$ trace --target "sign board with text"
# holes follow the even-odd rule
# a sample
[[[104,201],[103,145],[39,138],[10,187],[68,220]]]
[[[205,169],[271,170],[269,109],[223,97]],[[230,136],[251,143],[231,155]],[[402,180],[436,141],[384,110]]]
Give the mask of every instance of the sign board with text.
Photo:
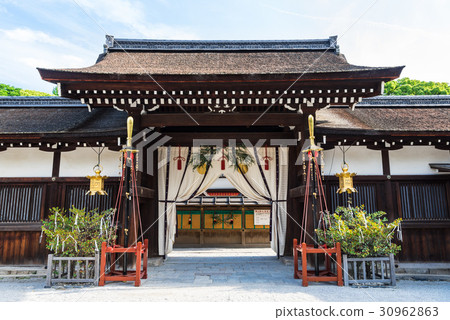
[[[271,210],[269,209],[257,209],[255,210],[254,211],[254,224],[255,226],[259,226],[270,225],[270,214]]]

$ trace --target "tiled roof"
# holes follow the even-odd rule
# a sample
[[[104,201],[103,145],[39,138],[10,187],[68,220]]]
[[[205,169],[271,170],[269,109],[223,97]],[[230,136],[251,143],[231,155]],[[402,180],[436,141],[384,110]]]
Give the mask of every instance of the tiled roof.
[[[45,134],[49,133],[104,136],[121,134],[125,132],[126,128],[126,120],[127,116],[126,112],[120,112],[114,109],[94,109],[90,112],[86,105],[82,104],[78,101],[59,97],[0,97],[0,134]]]
[[[357,108],[365,108],[376,107],[374,108],[385,107],[394,108],[398,107],[402,108],[407,107],[407,108],[434,107],[450,107],[450,95],[426,95],[424,96],[381,96],[366,98],[356,105]]]
[[[333,73],[342,72],[387,71],[390,77],[397,77],[402,67],[391,68],[359,66],[349,64],[344,56],[339,53],[336,37],[320,40],[272,40],[250,41],[240,40],[226,41],[168,40],[115,39],[108,35],[104,53],[100,55],[95,65],[83,68],[61,69],[49,69],[37,68],[45,80],[48,76],[48,72],[92,74],[111,75],[199,75],[237,75],[258,74],[262,75],[283,74],[298,74]],[[50,76],[49,81],[55,81]]]
[[[353,111],[348,108],[336,107],[320,110],[316,113],[318,122],[317,129],[318,133],[338,133],[363,132],[373,134],[387,132],[439,132],[447,134],[450,130],[450,96],[381,96],[383,97],[367,98],[362,100]]]
[[[348,108],[335,107],[317,111],[317,133],[360,132],[367,134],[375,134],[379,132],[397,131],[416,132],[437,132],[448,133],[450,129],[450,96],[381,96],[383,97],[367,98],[362,100],[353,111]],[[0,97],[0,134],[33,133],[55,133],[90,134],[107,135],[113,132],[124,133],[127,114],[110,108],[96,108],[89,112],[88,107],[76,100],[57,97]]]
[[[71,99],[54,96],[31,97],[13,96],[5,96],[0,98],[0,108],[13,108],[30,107],[35,108],[39,107],[52,108],[52,107],[59,108],[66,108],[64,107],[73,108],[86,108],[87,106],[79,101]]]

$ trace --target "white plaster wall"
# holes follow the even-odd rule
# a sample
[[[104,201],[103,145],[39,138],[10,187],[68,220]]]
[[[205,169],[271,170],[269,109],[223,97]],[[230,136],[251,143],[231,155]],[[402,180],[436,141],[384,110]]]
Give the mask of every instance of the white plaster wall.
[[[357,173],[359,175],[383,175],[381,151],[368,149],[364,146],[353,146],[348,149],[348,146],[344,146],[344,150],[348,150],[345,152],[346,161],[349,166],[349,171]],[[324,160],[325,162],[324,175],[333,175],[336,173],[342,172],[341,166],[343,161],[343,154],[340,148],[338,147],[333,149],[324,151]]]
[[[53,153],[41,151],[37,148],[8,148],[7,150],[0,152],[0,177],[51,177],[53,161]]]
[[[391,175],[404,175],[413,174],[418,175],[433,174],[437,174],[437,170],[429,168],[429,163],[450,163],[450,152],[447,150],[439,150],[432,146],[406,146],[401,149],[389,152]]]
[[[60,177],[83,177],[89,175],[94,175],[93,168],[97,163],[97,153],[90,148],[77,148],[76,150],[68,152],[62,152],[61,154]],[[105,148],[101,155],[101,165],[103,166],[103,170],[101,174],[112,177],[121,175],[120,168],[120,152],[111,151]],[[98,151],[98,148],[93,148],[97,151]]]

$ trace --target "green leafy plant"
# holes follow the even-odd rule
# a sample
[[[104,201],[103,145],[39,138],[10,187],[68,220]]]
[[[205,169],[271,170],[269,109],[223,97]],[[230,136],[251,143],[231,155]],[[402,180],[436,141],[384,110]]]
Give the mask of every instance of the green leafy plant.
[[[116,239],[116,232],[115,226],[111,223],[114,212],[113,208],[99,213],[97,209],[88,212],[84,209],[70,208],[68,213],[63,209],[56,207],[50,209],[50,214],[47,220],[43,221],[42,231],[46,236],[46,247],[58,256],[77,257],[87,257],[94,256],[96,249],[100,249],[102,241],[111,242]]]
[[[25,89],[17,88],[16,87],[0,83],[0,96],[51,96],[51,94],[46,93],[34,90]]]
[[[384,95],[450,95],[450,86],[448,83],[442,82],[423,81],[411,79],[406,77],[401,79],[390,81],[385,84]]]
[[[401,222],[401,218],[389,223],[385,217],[386,213],[381,211],[371,213],[367,213],[363,207],[338,207],[335,213],[325,220],[327,227],[325,231],[321,229],[315,229],[319,240],[329,246],[333,246],[338,241],[341,245],[342,252],[352,257],[372,257],[385,256],[391,253],[396,254],[401,250],[400,246],[392,242],[396,230]]]

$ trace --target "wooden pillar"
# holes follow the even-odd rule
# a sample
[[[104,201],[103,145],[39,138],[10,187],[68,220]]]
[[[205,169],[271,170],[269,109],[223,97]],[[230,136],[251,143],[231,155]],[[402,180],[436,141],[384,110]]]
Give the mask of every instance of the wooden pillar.
[[[395,212],[394,201],[393,187],[390,174],[389,150],[387,149],[381,149],[382,159],[382,163],[383,175],[386,180],[384,181],[385,197],[386,201],[385,204],[386,208],[382,208],[387,211],[387,216],[390,221],[393,221],[397,215],[399,214]]]
[[[59,177],[60,169],[61,156],[61,152],[59,151],[55,151],[53,154],[52,174],[52,177],[57,178],[55,177]]]
[[[305,124],[308,122],[304,120],[302,126],[296,126],[294,130],[296,131],[295,136],[297,139],[297,145],[289,147],[289,160],[288,164],[289,168],[288,179],[287,215],[286,240],[284,254],[286,256],[291,256],[293,253],[293,238],[299,238],[301,229],[302,218],[303,198],[301,197],[293,197],[290,190],[303,185],[302,168],[301,164],[296,165],[296,162],[299,157],[301,158],[301,149],[304,143],[306,134],[305,129]],[[307,116],[302,116],[307,120]]]
[[[153,174],[148,176],[149,180],[149,187],[154,190],[155,194],[154,198],[149,202],[149,209],[147,213],[149,217],[149,222],[151,226],[148,231],[149,247],[149,256],[159,256],[158,248],[159,244],[158,237],[158,212],[159,208],[158,195],[158,154],[156,150],[153,155]],[[147,161],[147,159],[144,160]]]

